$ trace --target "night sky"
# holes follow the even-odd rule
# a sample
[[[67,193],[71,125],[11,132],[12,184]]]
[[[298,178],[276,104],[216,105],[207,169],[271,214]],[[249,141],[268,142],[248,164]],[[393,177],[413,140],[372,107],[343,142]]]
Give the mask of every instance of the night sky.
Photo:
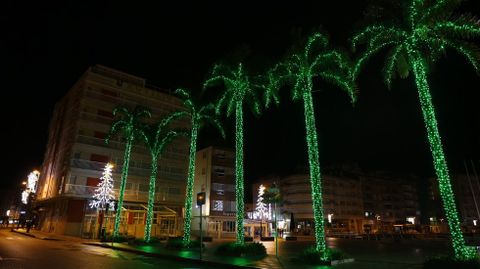
[[[198,92],[212,65],[217,61],[232,62],[243,60],[252,73],[261,71],[278,61],[295,42],[299,32],[306,34],[320,28],[330,33],[334,46],[349,48],[348,39],[358,28],[368,2],[364,1],[338,0],[326,5],[324,1],[245,1],[162,1],[154,5],[132,1],[63,1],[53,7],[41,2],[28,5],[24,2],[11,0],[1,4],[0,13],[0,82],[2,86],[2,170],[0,190],[18,186],[30,170],[41,167],[46,144],[48,125],[54,106],[88,67],[97,63],[146,78],[155,85],[166,88],[188,87]],[[402,174],[433,175],[433,169],[417,95],[412,78],[394,81],[392,89],[388,90],[383,83],[381,72],[382,54],[367,65],[358,84],[359,94],[358,102],[353,107],[344,91],[325,83],[317,82],[314,98],[319,133],[321,162],[323,166],[356,163],[367,171],[384,170]],[[451,170],[462,172],[464,158],[480,160],[480,113],[478,102],[480,95],[480,79],[462,57],[449,50],[432,70],[430,81],[440,129]],[[266,111],[257,119],[248,112],[245,116],[245,140],[246,178],[250,182],[269,174],[287,174],[307,164],[303,108],[301,104],[290,101],[290,93],[284,89],[280,106]],[[212,130],[206,129],[201,135],[200,145],[205,146],[211,143],[234,146],[233,118],[224,119],[228,136],[225,142]],[[463,4],[460,8],[480,16],[478,1],[472,0]],[[205,99],[214,99],[213,92],[206,91]]]

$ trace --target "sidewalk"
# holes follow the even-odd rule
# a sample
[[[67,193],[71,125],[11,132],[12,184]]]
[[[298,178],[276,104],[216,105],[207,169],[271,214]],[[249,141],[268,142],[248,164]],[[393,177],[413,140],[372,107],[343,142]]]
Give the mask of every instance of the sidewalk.
[[[274,255],[269,255],[260,259],[252,259],[241,257],[221,257],[214,255],[215,247],[209,247],[207,243],[202,255],[202,259],[200,260],[198,249],[188,250],[178,250],[166,249],[162,244],[151,246],[134,246],[122,243],[109,243],[85,242],[84,244],[101,247],[136,253],[140,255],[180,261],[185,261],[199,264],[208,265],[214,267],[224,268],[228,265],[228,268],[255,268],[282,269],[284,268]]]
[[[13,232],[27,236],[43,240],[67,241],[73,242],[77,242],[81,243],[90,241],[92,240],[88,240],[77,237],[72,236],[60,235],[49,233],[43,232],[38,230],[32,229],[27,233],[26,228],[22,228],[16,229],[13,228],[9,231]]]

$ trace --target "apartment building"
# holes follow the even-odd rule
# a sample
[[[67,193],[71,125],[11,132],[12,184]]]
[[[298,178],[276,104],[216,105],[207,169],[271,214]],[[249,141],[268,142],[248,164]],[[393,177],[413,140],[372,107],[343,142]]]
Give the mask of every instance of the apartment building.
[[[211,146],[197,151],[195,165],[194,200],[192,211],[192,233],[198,235],[200,231],[200,208],[196,206],[196,194],[200,192],[205,192],[206,196],[206,200],[205,204],[202,208],[203,224],[202,228],[204,236],[207,235],[213,238],[231,238],[235,237],[236,225],[235,221],[236,209],[235,182],[235,171],[234,173],[235,156],[234,151],[230,149]]]
[[[361,190],[361,181],[353,177],[324,174],[322,178],[324,216],[326,225],[327,233],[331,234],[338,233],[361,233],[364,216]],[[313,211],[312,204],[310,179],[309,174],[297,174],[281,178],[279,182],[279,186],[282,197],[283,203],[281,211],[285,216],[285,224],[290,225],[284,229],[301,234],[308,235],[314,235]]]
[[[480,226],[480,183],[475,174],[451,174],[451,182],[461,223],[464,227],[464,231],[479,231],[478,227]],[[428,209],[430,224],[433,227],[437,226],[442,231],[446,231],[446,220],[443,205],[439,191],[438,180],[435,178],[430,178],[428,187],[429,199],[428,203],[429,205]]]
[[[417,180],[398,177],[394,177],[380,173],[374,174],[363,174],[359,175],[361,180],[362,188],[364,211],[366,222],[363,229],[368,233],[381,232],[404,232],[406,225],[411,225],[412,230],[416,224],[420,224],[420,215],[419,202],[416,184]]]
[[[107,146],[104,141],[113,121],[112,110],[118,105],[125,105],[132,109],[138,104],[152,109],[152,117],[149,122],[154,123],[170,112],[182,109],[181,101],[167,91],[148,84],[145,79],[96,64],[87,70],[60,101],[56,104],[49,128],[48,141],[36,199],[40,217],[40,226],[43,231],[76,236],[91,237],[95,234],[98,222],[96,210],[89,207],[89,203],[107,161],[114,164],[114,186],[117,199],[125,145],[122,139],[115,137]],[[188,146],[185,137],[175,140],[166,150],[159,160],[153,224],[152,232],[153,236],[178,234],[181,229],[182,207],[184,199]],[[121,233],[139,237],[143,236],[150,172],[150,154],[143,144],[136,143],[132,149],[128,180],[126,186],[122,218]],[[113,223],[113,211],[107,218],[107,233],[111,230]],[[188,123],[181,121],[180,126],[188,127]]]

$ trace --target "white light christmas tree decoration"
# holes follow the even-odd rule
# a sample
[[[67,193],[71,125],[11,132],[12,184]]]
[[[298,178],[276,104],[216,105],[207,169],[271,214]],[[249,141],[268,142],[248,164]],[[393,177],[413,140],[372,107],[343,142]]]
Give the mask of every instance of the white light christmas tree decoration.
[[[90,207],[92,208],[105,209],[106,205],[108,204],[110,208],[114,207],[114,200],[115,198],[113,194],[113,179],[112,174],[113,164],[107,163],[104,169],[103,174],[93,196],[94,200],[89,203]]]
[[[27,190],[32,193],[36,193],[36,191],[37,183],[39,178],[39,174],[37,171],[33,171],[35,172],[31,172],[28,176],[27,185]]]
[[[263,220],[266,219],[270,219],[271,214],[270,216],[271,209],[267,208],[267,204],[263,201],[264,199],[263,194],[264,196],[265,191],[265,187],[261,184],[258,190],[258,195],[255,212],[253,214],[253,218],[255,219],[259,219]]]
[[[28,199],[29,193],[27,190],[24,190],[21,195],[21,199],[24,204],[27,204],[28,203]]]

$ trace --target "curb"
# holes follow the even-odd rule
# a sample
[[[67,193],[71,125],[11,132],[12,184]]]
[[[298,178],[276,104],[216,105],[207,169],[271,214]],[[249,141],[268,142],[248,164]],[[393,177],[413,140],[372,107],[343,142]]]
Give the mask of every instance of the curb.
[[[35,238],[37,238],[35,235],[27,233],[22,232],[12,229],[10,231],[15,233],[30,237]]]
[[[43,240],[59,241],[63,241],[60,239],[48,237],[39,237],[33,234],[19,231],[14,229],[12,229],[9,231],[19,234],[23,234],[21,235],[27,236],[38,239]]]
[[[113,249],[122,251],[129,252],[145,256],[152,257],[168,259],[176,261],[196,263],[197,264],[207,265],[215,267],[224,268],[229,267],[227,268],[248,269],[259,269],[259,267],[249,266],[244,266],[218,262],[209,260],[202,260],[183,257],[163,254],[159,253],[152,253],[146,252],[139,250],[134,249],[115,246],[108,245],[107,243],[103,244],[104,243],[86,243],[82,244],[100,247]]]

